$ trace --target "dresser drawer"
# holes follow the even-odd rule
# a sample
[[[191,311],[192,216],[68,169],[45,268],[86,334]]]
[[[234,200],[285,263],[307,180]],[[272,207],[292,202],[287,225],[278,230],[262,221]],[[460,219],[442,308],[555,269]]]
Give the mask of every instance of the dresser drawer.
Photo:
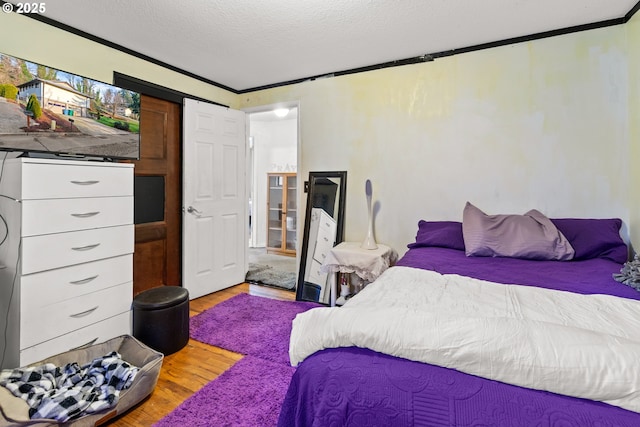
[[[133,196],[133,167],[93,164],[62,164],[24,163],[22,173],[21,199],[71,198],[82,197],[129,196]]]
[[[22,240],[22,271],[23,275],[115,256],[132,253],[134,249],[134,225],[129,225],[63,233],[25,237]]]
[[[21,312],[36,312],[44,307],[53,303],[70,299],[131,281],[133,270],[133,254],[100,260],[23,276],[21,280]]]
[[[20,348],[26,348],[98,322],[105,319],[130,310],[131,306],[131,296],[133,292],[132,282],[127,283],[70,299],[54,303],[35,311],[21,311],[21,325]]]
[[[133,196],[120,197],[79,198],[63,199],[23,200],[22,205],[22,236],[29,236],[113,226],[124,225],[133,223]]]
[[[318,220],[320,229],[323,229],[331,235],[335,234],[336,223],[334,219],[327,214],[325,213],[324,213],[320,215]]]
[[[306,281],[317,284],[322,286],[326,283],[327,279],[327,273],[321,272],[321,266],[322,264],[315,260],[312,260],[311,269],[310,267],[308,278],[307,276]]]
[[[24,366],[84,345],[100,343],[117,336],[131,334],[131,312],[127,311],[76,331],[61,336],[56,338],[27,348],[21,349],[20,354],[20,366]]]
[[[331,229],[327,229],[323,227],[319,227],[318,232],[316,243],[314,250],[313,258],[322,264],[333,247],[335,238]]]

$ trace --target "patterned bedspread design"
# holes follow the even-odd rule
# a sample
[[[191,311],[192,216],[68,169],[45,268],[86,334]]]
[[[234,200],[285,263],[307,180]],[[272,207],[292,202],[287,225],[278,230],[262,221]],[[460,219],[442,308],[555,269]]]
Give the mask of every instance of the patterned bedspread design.
[[[597,402],[563,396],[543,391],[531,390],[465,374],[454,370],[402,359],[359,348],[325,349],[310,357],[301,364],[294,376],[280,415],[279,426],[317,427],[324,426],[416,427],[420,426],[439,427],[449,426],[466,427],[494,426],[499,427],[527,426],[544,427],[630,427],[640,425],[640,414]]]

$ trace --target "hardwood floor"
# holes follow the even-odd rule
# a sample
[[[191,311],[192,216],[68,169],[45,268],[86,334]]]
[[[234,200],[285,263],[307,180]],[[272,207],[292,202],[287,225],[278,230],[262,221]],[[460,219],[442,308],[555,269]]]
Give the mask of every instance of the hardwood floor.
[[[102,425],[129,427],[147,427],[158,421],[174,409],[195,392],[225,371],[244,356],[193,340],[189,340],[188,345],[176,353],[165,357],[163,363],[157,386],[151,396],[118,418],[113,419]],[[244,283],[194,300],[190,301],[190,315],[193,316],[211,307],[240,293],[244,293],[283,300],[295,300],[295,292]]]

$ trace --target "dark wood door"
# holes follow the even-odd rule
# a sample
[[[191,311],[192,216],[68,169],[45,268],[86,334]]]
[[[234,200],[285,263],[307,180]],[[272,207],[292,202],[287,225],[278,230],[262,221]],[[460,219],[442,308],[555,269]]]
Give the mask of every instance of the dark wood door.
[[[134,296],[147,289],[160,286],[181,286],[181,225],[182,217],[181,206],[182,202],[181,185],[181,105],[143,95],[141,99],[140,133],[141,139],[140,160],[135,162],[135,223],[134,282]]]

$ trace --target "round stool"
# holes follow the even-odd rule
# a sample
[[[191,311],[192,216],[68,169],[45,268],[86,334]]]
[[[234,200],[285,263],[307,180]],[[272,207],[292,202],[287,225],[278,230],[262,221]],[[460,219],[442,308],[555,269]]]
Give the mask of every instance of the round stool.
[[[133,300],[133,336],[155,350],[161,352],[165,355],[171,354],[183,348],[189,340],[189,295],[187,289],[176,286],[163,286],[146,290],[135,296]]]

